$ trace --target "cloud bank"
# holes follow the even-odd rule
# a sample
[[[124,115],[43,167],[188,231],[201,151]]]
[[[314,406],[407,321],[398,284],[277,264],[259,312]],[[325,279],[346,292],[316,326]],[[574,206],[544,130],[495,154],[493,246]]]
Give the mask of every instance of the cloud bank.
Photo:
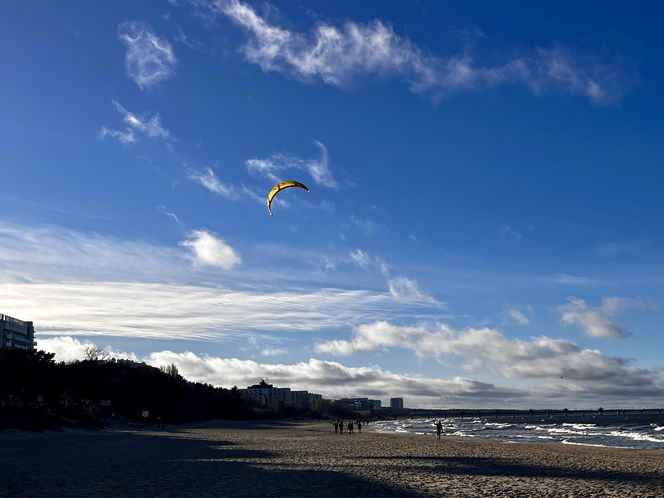
[[[558,307],[561,317],[561,322],[566,325],[579,325],[589,337],[601,338],[612,337],[625,337],[631,334],[615,323],[615,319],[620,312],[631,309],[649,309],[648,304],[640,299],[610,297],[604,299],[599,307],[590,307],[583,299],[571,298],[567,304]]]

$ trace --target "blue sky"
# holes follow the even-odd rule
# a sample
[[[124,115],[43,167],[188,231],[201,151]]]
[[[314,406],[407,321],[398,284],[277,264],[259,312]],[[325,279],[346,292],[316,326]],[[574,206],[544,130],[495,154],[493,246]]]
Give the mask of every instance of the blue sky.
[[[27,2],[0,5],[0,57],[5,63],[0,85],[0,270],[0,312],[35,321],[39,343],[65,361],[78,357],[89,342],[155,365],[175,362],[188,378],[224,385],[243,385],[263,376],[277,384],[308,388],[328,396],[365,395],[384,399],[401,394],[410,406],[546,406],[564,401],[571,406],[656,404],[664,392],[661,360],[664,286],[662,211],[662,44],[657,7],[563,2],[548,6],[487,2],[264,3],[217,0],[164,2],[67,3]],[[304,181],[312,193],[292,189],[279,195],[270,218],[263,199],[277,180]]]

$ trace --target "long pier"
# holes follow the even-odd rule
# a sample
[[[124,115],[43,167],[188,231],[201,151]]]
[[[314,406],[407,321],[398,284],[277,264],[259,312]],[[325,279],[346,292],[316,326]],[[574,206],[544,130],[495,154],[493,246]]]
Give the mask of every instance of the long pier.
[[[610,408],[588,409],[551,409],[512,410],[508,409],[439,409],[435,410],[421,409],[408,409],[398,410],[384,409],[383,412],[399,417],[423,417],[466,418],[540,418],[544,417],[549,418],[617,417],[623,417],[660,416],[664,415],[664,408],[646,408],[640,409]]]

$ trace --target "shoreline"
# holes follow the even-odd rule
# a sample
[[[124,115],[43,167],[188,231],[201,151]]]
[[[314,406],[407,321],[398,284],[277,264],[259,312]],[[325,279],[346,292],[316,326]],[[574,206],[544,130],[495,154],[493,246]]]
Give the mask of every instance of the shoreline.
[[[144,431],[126,429],[46,434],[25,437],[17,433],[0,435],[0,463],[6,476],[0,495],[37,496],[105,495],[122,496],[399,496],[589,496],[664,496],[664,453],[658,450],[576,446],[563,444],[531,443],[516,444],[458,436],[447,436],[441,440],[409,434],[389,434],[365,430],[360,434],[336,434],[327,422],[314,423],[273,421],[217,421]]]

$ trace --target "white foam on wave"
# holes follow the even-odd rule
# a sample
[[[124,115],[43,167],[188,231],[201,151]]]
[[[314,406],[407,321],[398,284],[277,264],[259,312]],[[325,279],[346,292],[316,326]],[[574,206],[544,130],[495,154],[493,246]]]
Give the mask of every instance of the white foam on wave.
[[[599,444],[595,444],[579,442],[573,442],[566,439],[564,439],[560,442],[563,444],[572,445],[584,446],[599,447],[610,447],[610,446]]]

